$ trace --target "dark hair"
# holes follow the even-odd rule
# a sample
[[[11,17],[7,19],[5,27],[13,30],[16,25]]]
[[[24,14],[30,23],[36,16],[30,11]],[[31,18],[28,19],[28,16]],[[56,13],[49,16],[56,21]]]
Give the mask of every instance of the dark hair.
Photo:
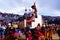
[[[31,15],[34,16],[34,14]]]
[[[40,26],[40,23],[38,23],[38,26]]]

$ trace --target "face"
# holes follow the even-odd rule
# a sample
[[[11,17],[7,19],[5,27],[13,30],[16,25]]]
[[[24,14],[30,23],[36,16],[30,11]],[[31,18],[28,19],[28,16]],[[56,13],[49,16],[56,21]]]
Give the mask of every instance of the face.
[[[40,26],[37,26],[36,29],[39,30],[40,30]]]

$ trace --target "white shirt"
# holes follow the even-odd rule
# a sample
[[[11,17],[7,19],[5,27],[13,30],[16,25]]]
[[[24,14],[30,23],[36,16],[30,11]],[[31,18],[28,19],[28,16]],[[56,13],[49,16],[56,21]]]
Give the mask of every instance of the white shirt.
[[[5,30],[6,28],[6,26],[2,26],[1,28]]]

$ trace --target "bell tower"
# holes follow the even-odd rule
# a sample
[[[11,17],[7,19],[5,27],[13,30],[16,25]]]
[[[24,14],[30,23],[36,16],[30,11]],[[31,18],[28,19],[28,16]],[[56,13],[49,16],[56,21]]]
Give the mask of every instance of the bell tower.
[[[34,2],[34,4],[30,7],[34,10],[35,18],[37,18],[37,13],[36,2]]]
[[[32,10],[34,10],[33,13],[35,15],[35,19],[34,20],[36,21],[32,22],[32,27],[29,27],[32,29],[36,27],[37,27],[37,26],[39,23],[42,28],[42,16],[38,14],[37,13],[36,2],[31,6]]]

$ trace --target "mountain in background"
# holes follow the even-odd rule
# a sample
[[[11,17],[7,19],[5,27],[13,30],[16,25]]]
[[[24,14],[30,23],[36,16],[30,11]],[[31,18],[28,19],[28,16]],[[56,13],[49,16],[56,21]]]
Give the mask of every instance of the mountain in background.
[[[19,15],[11,13],[4,13],[0,12],[0,21],[3,20],[8,21],[6,22],[10,22],[17,21],[18,18],[22,16],[23,15]],[[43,23],[47,23],[46,22],[49,24],[60,24],[60,16],[46,16],[42,15]]]
[[[60,24],[60,16],[44,16],[43,14],[42,18],[44,23],[47,22],[49,24]]]

